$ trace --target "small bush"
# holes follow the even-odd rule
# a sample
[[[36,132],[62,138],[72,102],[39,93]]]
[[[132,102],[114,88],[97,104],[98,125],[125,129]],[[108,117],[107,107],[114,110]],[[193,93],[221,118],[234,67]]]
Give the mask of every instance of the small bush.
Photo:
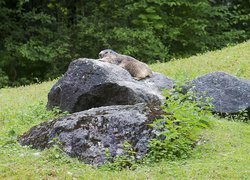
[[[122,169],[126,169],[135,170],[139,163],[139,160],[135,157],[136,153],[129,142],[125,142],[123,146],[124,148],[124,155],[119,155],[114,158],[114,156],[113,158],[108,150],[106,153],[107,161],[103,167],[102,168],[102,169],[107,170],[112,170],[121,171]]]
[[[169,91],[164,93],[167,98],[163,109],[166,113],[163,118],[155,121],[152,125],[156,130],[158,136],[150,141],[149,153],[147,156],[148,160],[155,162],[160,161],[164,159],[170,160],[174,160],[182,158],[186,158],[190,156],[195,145],[199,138],[200,133],[202,129],[209,127],[212,118],[212,114],[209,110],[211,107],[209,103],[206,106],[206,103],[202,102],[193,101],[193,94],[191,93],[184,95],[179,92],[173,91]]]
[[[236,114],[227,114],[229,113],[222,115],[222,116],[226,117],[224,118],[230,121],[240,122],[249,123],[250,123],[250,114],[247,110],[243,110],[238,113]],[[217,115],[221,116],[220,114]]]
[[[3,87],[8,85],[9,79],[5,72],[0,68],[0,88],[4,88]]]

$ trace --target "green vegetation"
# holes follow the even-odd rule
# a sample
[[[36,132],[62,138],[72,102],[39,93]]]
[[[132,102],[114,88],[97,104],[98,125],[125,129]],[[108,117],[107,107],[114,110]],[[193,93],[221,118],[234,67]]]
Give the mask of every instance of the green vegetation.
[[[211,123],[214,119],[211,112],[209,110],[211,107],[209,101],[205,103],[203,102],[193,101],[194,97],[192,93],[190,92],[185,95],[174,90],[164,93],[167,98],[166,102],[163,108],[166,114],[164,115],[163,119],[158,119],[151,125],[158,130],[156,139],[155,137],[150,143],[150,147],[148,155],[148,160],[155,162],[159,162],[163,160],[173,160],[184,159],[191,156],[193,149],[199,141],[200,132],[204,129],[209,127]]]
[[[230,44],[241,42],[250,38],[250,2],[246,0],[195,0],[191,1],[187,0],[142,0],[138,1],[128,0],[117,0],[115,2],[108,0],[96,1],[52,0],[48,1],[28,0],[0,0],[0,88],[6,86],[17,86],[56,78],[62,74],[66,69],[71,60],[81,57],[97,58],[98,52],[103,49],[111,48],[121,53],[130,55],[135,57],[142,61],[149,63],[155,63],[156,61],[165,62],[173,58],[185,57],[199,53],[224,47]]]
[[[250,124],[236,121],[229,121],[218,117],[214,117],[212,126],[202,131],[202,135],[199,140],[198,144],[189,158],[170,161],[162,161],[158,163],[153,163],[149,165],[141,165],[134,170],[110,171],[95,168],[84,164],[76,159],[70,158],[55,147],[44,151],[34,150],[27,147],[21,147],[16,141],[17,136],[27,131],[34,125],[47,120],[57,115],[57,112],[47,112],[45,108],[48,93],[55,81],[51,81],[24,87],[0,89],[0,179],[70,179],[74,178],[85,179],[191,179],[249,179],[250,175],[250,171],[249,167],[250,161]],[[220,51],[211,52],[186,59],[175,60],[167,63],[155,64],[151,66],[155,71],[159,71],[175,79],[180,81],[198,76],[210,72],[219,70],[228,72],[243,78],[250,79],[250,41],[232,47],[228,47]]]

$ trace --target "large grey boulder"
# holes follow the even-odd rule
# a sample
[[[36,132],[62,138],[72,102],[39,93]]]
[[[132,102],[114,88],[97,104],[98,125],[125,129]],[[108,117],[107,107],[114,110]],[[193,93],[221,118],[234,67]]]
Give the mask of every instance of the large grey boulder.
[[[103,107],[95,108],[80,112],[43,123],[32,128],[30,130],[20,137],[19,141],[21,145],[27,145],[37,149],[43,149],[48,148],[53,144],[59,142],[59,144],[64,151],[71,156],[78,158],[86,163],[98,165],[103,164],[106,159],[105,152],[109,151],[112,157],[124,154],[123,144],[128,141],[136,152],[136,158],[140,158],[144,156],[148,149],[148,141],[155,136],[155,132],[149,124],[153,122],[153,119],[160,118],[163,112],[160,107],[149,107],[141,103],[142,104],[130,105],[123,105]],[[57,138],[57,141],[52,141]]]
[[[250,81],[246,80],[243,80],[231,75],[224,72],[214,72],[197,78],[188,83],[190,85],[184,88],[186,92],[188,88],[195,92],[197,98],[202,99],[205,97],[211,97],[211,102],[214,106],[213,111],[224,114],[225,113],[233,113],[231,114],[237,113],[243,110],[250,110]]]
[[[161,91],[165,88],[173,88],[173,81],[167,77],[159,73],[153,73],[152,77],[140,81],[134,80],[128,71],[116,65],[103,62],[97,60],[84,58],[73,61],[69,66],[68,70],[60,80],[54,85],[49,93],[47,107],[49,109],[58,106],[61,110],[71,112],[77,112],[95,107],[114,105],[130,105],[140,103],[148,103],[153,105],[159,105],[163,102],[164,98],[161,94]]]

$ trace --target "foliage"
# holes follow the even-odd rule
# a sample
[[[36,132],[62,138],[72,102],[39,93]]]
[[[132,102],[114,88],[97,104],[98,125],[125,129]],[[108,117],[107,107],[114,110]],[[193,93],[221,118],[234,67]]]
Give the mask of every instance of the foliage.
[[[105,164],[101,167],[101,169],[106,170],[111,170],[120,171],[124,169],[128,169],[133,170],[139,165],[139,161],[136,157],[136,153],[133,149],[130,143],[129,142],[125,142],[123,146],[124,150],[124,151],[123,155],[119,155],[115,157],[116,158],[111,157],[110,152],[107,151],[106,154],[107,160]]]
[[[211,112],[209,111],[210,107],[209,102],[195,102],[193,94],[190,92],[186,95],[176,91],[171,91],[165,92],[166,97],[165,105],[163,108],[166,113],[162,119],[155,121],[152,125],[157,131],[157,137],[150,141],[150,148],[148,158],[154,162],[158,162],[164,159],[173,160],[184,158],[184,159],[190,156],[194,147],[199,140],[200,133],[202,129],[207,128],[210,124],[213,118]]]
[[[246,34],[244,35],[249,37],[250,31],[250,1],[238,0],[223,0],[225,1],[214,0],[212,3],[212,5],[219,6],[226,6],[228,9],[230,13],[228,15],[231,20],[230,23],[233,28],[240,30],[240,29],[244,31]]]
[[[9,80],[8,77],[4,71],[3,72],[1,68],[0,70],[0,88],[4,87],[4,86],[8,85]]]
[[[161,0],[154,0],[134,1],[130,0],[113,2],[109,0],[97,1],[82,1],[64,0],[60,1],[56,0],[48,1],[23,0],[11,1],[4,0],[0,2],[0,70],[0,88],[7,85],[14,86],[42,81],[57,77],[64,73],[70,61],[76,58],[83,57],[96,58],[99,51],[106,48],[111,48],[119,52],[133,56],[144,62],[151,63],[158,61],[168,61],[173,58],[187,56],[213,49],[221,48],[228,45],[249,39],[250,6],[248,1],[230,0],[232,1],[223,1],[195,0],[191,2],[187,0],[173,0],[169,1]]]
[[[224,114],[224,118],[230,121],[242,122],[249,123],[250,123],[250,113],[246,110],[242,110],[242,111],[236,114]]]

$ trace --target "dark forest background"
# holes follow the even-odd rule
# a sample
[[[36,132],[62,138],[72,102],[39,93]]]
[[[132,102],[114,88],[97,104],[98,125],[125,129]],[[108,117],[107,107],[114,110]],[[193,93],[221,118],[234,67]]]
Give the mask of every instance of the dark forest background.
[[[101,49],[111,48],[120,53],[127,54],[147,63],[153,63],[157,61],[163,62],[168,61],[173,58],[185,57],[210,50],[218,49],[223,47],[250,39],[250,0],[146,0],[55,0],[0,0],[0,87],[9,86],[15,86],[37,82],[55,78],[65,72],[70,61],[80,57],[97,58],[98,53]]]

